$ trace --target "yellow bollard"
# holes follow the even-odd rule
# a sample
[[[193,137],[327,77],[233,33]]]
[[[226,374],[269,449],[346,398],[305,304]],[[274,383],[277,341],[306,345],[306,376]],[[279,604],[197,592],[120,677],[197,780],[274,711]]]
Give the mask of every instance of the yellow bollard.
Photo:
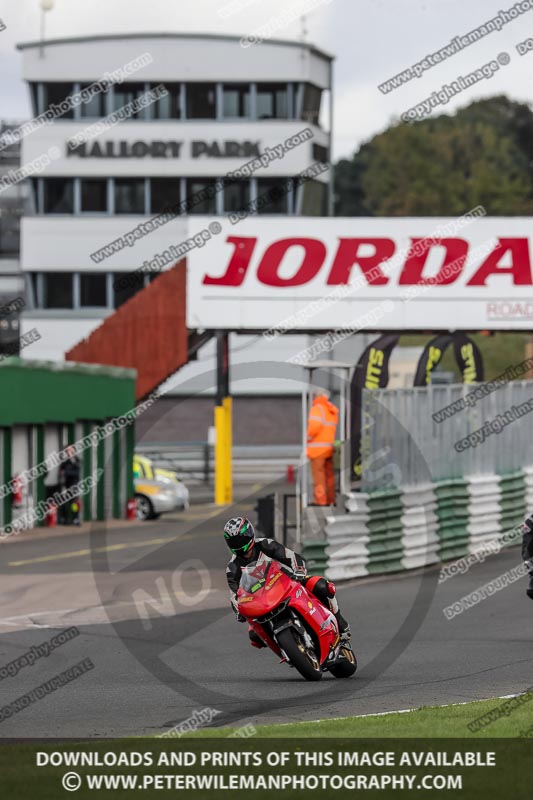
[[[226,503],[231,504],[233,501],[233,489],[232,466],[232,398],[228,396],[223,399],[223,406],[225,414],[225,489]]]

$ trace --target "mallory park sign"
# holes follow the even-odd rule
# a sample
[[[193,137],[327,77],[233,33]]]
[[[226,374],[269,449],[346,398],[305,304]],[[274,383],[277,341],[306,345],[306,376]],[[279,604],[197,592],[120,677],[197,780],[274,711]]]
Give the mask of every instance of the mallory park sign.
[[[260,156],[260,142],[226,140],[221,142],[216,141],[195,140],[188,142],[189,152],[185,153],[184,142],[175,140],[165,141],[160,140],[148,141],[139,140],[133,142],[112,140],[104,142],[97,141],[75,144],[67,141],[66,148],[67,157],[76,156],[83,158],[178,158],[182,157],[195,158],[234,158],[245,159]]]

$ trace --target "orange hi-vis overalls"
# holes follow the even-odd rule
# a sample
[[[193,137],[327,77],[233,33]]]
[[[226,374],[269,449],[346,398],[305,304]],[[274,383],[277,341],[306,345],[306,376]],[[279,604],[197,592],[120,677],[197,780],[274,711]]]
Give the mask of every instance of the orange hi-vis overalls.
[[[310,460],[314,487],[314,502],[319,505],[326,505],[335,504],[335,478],[333,466],[333,449],[339,413],[335,405],[331,403],[325,395],[320,395],[315,398],[308,417],[307,440],[307,456]]]

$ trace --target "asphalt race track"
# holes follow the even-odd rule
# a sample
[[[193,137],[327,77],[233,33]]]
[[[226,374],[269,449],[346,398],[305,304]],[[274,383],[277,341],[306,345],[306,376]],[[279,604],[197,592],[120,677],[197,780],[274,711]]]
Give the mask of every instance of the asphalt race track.
[[[204,507],[148,523],[88,532],[72,531],[27,533],[0,543],[1,598],[0,637],[0,708],[88,657],[95,668],[1,722],[0,737],[71,737],[153,735],[186,720],[193,711],[209,707],[218,711],[212,725],[283,722],[373,713],[507,695],[533,686],[533,603],[525,596],[525,577],[450,620],[445,619],[443,608],[521,563],[517,547],[494,556],[439,585],[437,567],[414,574],[360,581],[339,589],[341,608],[351,623],[359,670],[354,678],[342,681],[326,675],[320,683],[309,684],[270,653],[250,647],[245,626],[236,622],[229,608],[224,574],[227,552],[220,534],[220,520],[229,514]],[[11,676],[1,671],[5,665],[74,624],[81,634]],[[251,514],[251,504],[239,507]]]

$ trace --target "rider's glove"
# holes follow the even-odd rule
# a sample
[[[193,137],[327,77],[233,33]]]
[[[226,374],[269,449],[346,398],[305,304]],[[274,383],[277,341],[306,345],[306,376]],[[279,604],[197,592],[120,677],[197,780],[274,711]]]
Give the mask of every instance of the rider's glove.
[[[246,618],[239,612],[238,605],[236,597],[232,597],[230,601],[231,605],[236,617],[237,622],[245,622]]]

